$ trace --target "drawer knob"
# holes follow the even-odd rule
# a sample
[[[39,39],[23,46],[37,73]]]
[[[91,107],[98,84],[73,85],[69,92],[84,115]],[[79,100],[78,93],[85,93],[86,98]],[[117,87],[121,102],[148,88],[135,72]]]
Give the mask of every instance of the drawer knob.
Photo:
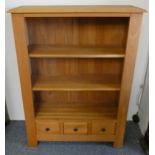
[[[45,128],[45,131],[48,131],[46,132],[50,131],[50,128]]]
[[[102,128],[101,131],[104,132],[107,130],[104,128]]]
[[[74,128],[74,131],[77,132],[78,130],[78,128]]]

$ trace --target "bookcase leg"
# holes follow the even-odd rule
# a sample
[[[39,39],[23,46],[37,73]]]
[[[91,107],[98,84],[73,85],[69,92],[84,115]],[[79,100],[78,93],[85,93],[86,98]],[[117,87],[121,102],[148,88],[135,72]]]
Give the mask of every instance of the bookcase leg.
[[[116,140],[115,140],[113,144],[114,149],[115,148],[119,148],[123,147],[124,141],[120,139]]]
[[[38,143],[38,141],[34,139],[35,140],[28,140],[28,147],[34,148],[37,147]]]

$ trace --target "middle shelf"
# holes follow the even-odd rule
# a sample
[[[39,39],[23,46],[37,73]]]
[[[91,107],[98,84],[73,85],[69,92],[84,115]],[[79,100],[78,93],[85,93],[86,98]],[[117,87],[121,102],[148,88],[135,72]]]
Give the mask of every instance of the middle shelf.
[[[29,45],[28,49],[29,51],[29,56],[32,58],[124,58],[125,56],[125,50],[124,48],[114,47],[88,47],[70,46],[64,46],[58,47],[60,46],[44,45]]]
[[[32,90],[35,91],[120,91],[120,80],[116,77],[112,75],[111,76],[109,75],[102,76],[98,75],[85,75],[81,76],[77,75],[79,76],[35,76],[33,77],[32,86]]]

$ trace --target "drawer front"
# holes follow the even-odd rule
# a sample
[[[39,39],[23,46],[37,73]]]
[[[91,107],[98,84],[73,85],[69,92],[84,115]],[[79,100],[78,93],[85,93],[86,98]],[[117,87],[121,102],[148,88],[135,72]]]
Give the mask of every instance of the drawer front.
[[[105,121],[107,122],[101,121],[93,121],[92,124],[92,134],[114,134],[115,133],[116,123],[113,121]]]
[[[37,133],[41,133],[56,134],[60,134],[60,125],[58,121],[37,121],[36,123],[37,129]]]
[[[87,134],[88,130],[87,122],[64,122],[64,134]]]

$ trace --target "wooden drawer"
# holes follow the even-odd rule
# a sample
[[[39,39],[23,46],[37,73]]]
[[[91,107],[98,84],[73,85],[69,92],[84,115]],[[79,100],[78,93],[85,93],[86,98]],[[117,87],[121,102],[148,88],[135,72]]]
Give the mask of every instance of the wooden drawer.
[[[114,134],[115,132],[116,123],[113,121],[104,121],[106,122],[102,121],[92,121],[92,134]]]
[[[60,134],[60,125],[58,121],[37,121],[36,124],[37,129],[37,133],[41,133],[56,134]]]
[[[64,122],[64,134],[87,134],[88,131],[87,122]]]

